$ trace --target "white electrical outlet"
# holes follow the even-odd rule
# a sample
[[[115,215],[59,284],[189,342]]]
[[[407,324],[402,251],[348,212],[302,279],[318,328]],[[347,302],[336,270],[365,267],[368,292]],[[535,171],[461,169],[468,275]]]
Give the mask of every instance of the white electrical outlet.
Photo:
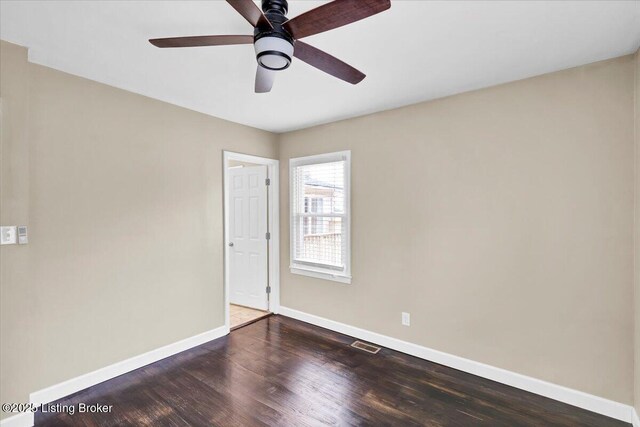
[[[0,226],[0,244],[2,245],[17,244],[17,237],[16,226]]]
[[[402,325],[406,326],[410,326],[410,313],[404,312],[402,312]]]

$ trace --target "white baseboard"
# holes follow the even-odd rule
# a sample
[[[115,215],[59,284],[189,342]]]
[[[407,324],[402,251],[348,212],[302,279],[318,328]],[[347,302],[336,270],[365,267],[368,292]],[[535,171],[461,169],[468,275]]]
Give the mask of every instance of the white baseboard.
[[[637,411],[636,412],[635,408],[632,408],[632,423],[633,427],[640,427],[640,418]]]
[[[280,306],[280,314],[376,344],[417,357],[527,391],[626,422],[631,423],[635,412],[633,407],[586,393],[485,364],[425,347],[380,334],[310,314],[286,307]]]
[[[30,394],[30,403],[38,405],[51,402],[110,379],[176,354],[221,337],[229,333],[229,329],[224,326],[197,335],[125,360],[37,391]],[[25,417],[12,417],[4,420],[0,423],[0,427],[24,427],[33,425],[33,414],[19,414],[31,416],[28,425]]]
[[[0,421],[0,427],[32,427],[34,424],[34,414],[30,412],[20,413],[4,419]]]

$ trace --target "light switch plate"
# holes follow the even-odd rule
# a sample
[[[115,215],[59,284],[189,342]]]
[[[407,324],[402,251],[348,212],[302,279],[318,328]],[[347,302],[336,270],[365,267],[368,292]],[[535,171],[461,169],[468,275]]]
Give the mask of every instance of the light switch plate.
[[[27,244],[28,242],[28,235],[27,226],[18,226],[17,228],[18,244]]]
[[[410,313],[404,312],[402,312],[402,325],[406,326],[410,326]]]
[[[16,226],[0,226],[0,244],[2,245],[17,244],[17,233]]]

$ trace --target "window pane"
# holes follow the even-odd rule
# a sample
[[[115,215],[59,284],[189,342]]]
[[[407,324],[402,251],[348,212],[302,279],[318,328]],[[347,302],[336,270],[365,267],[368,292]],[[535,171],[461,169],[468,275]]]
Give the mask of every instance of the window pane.
[[[294,208],[295,213],[308,212],[321,214],[324,213],[343,213],[345,208],[344,187],[344,177],[345,161],[333,162],[307,165],[295,167],[296,205]]]
[[[297,217],[295,229],[300,231],[296,241],[294,256],[296,261],[300,261],[312,264],[328,265],[340,268],[344,266],[343,254],[344,254],[342,237],[343,233],[343,219],[340,217],[305,217]]]

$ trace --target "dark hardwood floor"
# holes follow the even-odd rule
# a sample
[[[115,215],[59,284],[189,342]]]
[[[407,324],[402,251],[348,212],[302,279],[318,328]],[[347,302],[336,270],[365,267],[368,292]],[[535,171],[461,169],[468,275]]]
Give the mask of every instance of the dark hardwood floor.
[[[112,405],[111,414],[36,414],[36,426],[141,426],[252,426],[256,425],[301,426],[333,425],[456,426],[630,426],[621,422],[510,387],[384,348],[376,356],[350,347],[352,338],[281,316],[272,316],[232,332],[229,336],[216,340],[87,389],[53,403],[62,405],[95,404]]]

